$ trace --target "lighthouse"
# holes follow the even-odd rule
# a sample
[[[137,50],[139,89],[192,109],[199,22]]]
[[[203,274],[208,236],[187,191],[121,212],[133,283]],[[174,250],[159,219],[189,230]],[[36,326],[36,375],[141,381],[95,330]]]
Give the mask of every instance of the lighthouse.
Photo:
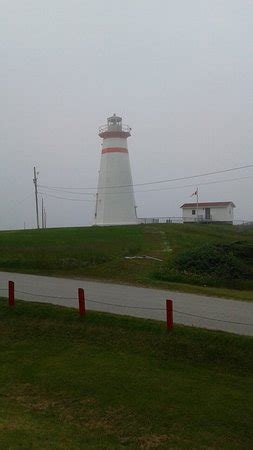
[[[131,127],[122,124],[122,118],[115,115],[107,119],[107,124],[99,128],[99,136],[103,139],[97,192],[96,197],[95,220],[95,225],[105,226],[108,225],[124,225],[137,224],[136,208],[135,203],[130,163],[127,142],[127,138],[131,136]]]

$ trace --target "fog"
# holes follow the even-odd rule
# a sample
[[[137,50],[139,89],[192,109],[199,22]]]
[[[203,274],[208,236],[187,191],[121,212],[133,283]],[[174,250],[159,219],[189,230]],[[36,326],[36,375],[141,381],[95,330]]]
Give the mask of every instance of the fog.
[[[181,177],[252,164],[253,58],[253,2],[245,0],[156,0],[116,0],[53,0],[0,0],[0,55],[1,61],[0,82],[0,150],[1,154],[0,229],[10,229],[35,227],[35,210],[33,178],[33,165],[39,172],[39,184],[44,186],[72,188],[95,188],[97,184],[101,146],[98,129],[113,112],[123,117],[123,122],[131,126],[132,134],[128,143],[134,184]],[[166,216],[181,216],[180,204],[193,200],[190,195],[199,187],[200,201],[232,201],[236,204],[235,218],[239,220],[253,220],[253,203],[252,196],[253,168],[154,186],[136,187],[135,197],[139,217]],[[85,196],[40,188],[46,205],[48,226],[78,226],[92,224],[95,206],[94,195]],[[228,182],[206,184],[219,180],[232,180]],[[66,197],[72,200],[56,198],[48,195]],[[162,190],[142,192],[153,188]]]

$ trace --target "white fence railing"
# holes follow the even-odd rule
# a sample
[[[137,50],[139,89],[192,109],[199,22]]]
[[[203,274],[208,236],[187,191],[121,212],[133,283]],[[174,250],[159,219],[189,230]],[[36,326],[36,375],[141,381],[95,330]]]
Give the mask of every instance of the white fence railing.
[[[138,222],[141,224],[146,224],[165,223],[183,223],[183,221],[182,217],[171,216],[169,217],[154,217],[142,218],[138,218]]]
[[[192,218],[184,218],[176,216],[168,216],[164,217],[156,216],[157,217],[138,218],[138,223],[141,224],[149,224],[170,223],[181,223],[179,224],[188,223],[213,223],[217,224],[217,223],[238,225],[242,225],[250,227],[253,227],[253,222],[251,221],[235,219],[232,221],[223,221],[213,220],[212,216],[208,219],[205,219],[203,216],[199,216],[198,219],[196,217]]]
[[[120,125],[114,124],[116,125],[110,125],[106,124],[100,127],[99,128],[99,133],[102,133],[110,131],[121,131],[125,132],[130,133],[131,129],[129,126],[124,124]]]

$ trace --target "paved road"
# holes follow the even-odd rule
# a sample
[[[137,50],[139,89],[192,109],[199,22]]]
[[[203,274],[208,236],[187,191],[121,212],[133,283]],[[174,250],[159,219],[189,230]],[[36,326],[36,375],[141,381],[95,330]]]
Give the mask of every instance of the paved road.
[[[87,309],[127,315],[165,321],[165,298],[172,298],[174,302],[174,321],[177,323],[204,328],[219,330],[247,335],[253,335],[253,303],[176,292],[99,282],[22,274],[0,272],[0,289],[6,289],[9,280],[15,281],[16,298],[38,302],[44,302],[72,307],[77,307],[77,288],[81,287],[85,289]],[[0,294],[6,296],[6,291],[1,290]]]

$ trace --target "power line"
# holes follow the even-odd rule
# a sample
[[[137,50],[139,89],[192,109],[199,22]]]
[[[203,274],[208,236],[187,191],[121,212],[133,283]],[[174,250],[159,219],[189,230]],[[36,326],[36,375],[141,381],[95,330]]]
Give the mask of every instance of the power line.
[[[240,166],[238,167],[225,169],[216,171],[199,174],[190,176],[177,178],[165,180],[163,180],[151,182],[142,183],[134,184],[134,186],[141,186],[153,184],[158,184],[170,182],[179,181],[201,177],[208,176],[216,174],[224,173],[239,170],[253,167],[253,164],[249,164],[251,165]]]
[[[230,179],[218,180],[207,182],[202,183],[198,183],[197,182],[198,186],[206,185],[223,183],[236,181],[248,179],[253,179],[253,176],[249,176],[245,177],[241,177],[235,178]],[[143,192],[141,193],[147,192],[162,191],[178,189],[192,187],[196,187],[196,184],[188,184],[190,185],[176,186],[171,187],[156,189],[144,190],[134,191],[137,193]]]
[[[93,192],[91,193],[83,192],[77,192],[72,190],[64,189],[66,188],[61,188],[49,187],[41,185],[38,185],[39,188],[42,188],[42,190],[46,189],[47,191],[57,193],[61,193],[68,194],[66,193],[77,195],[81,195],[94,196],[97,195]]]
[[[57,196],[45,193],[39,192],[38,193],[38,194],[43,195],[45,195],[49,197],[60,199],[72,201],[87,202],[94,203],[95,199],[93,202],[92,200],[80,199],[70,198]]]
[[[24,202],[29,198],[33,196],[35,194],[31,193],[30,194],[26,196],[22,199],[19,201],[13,201],[13,206],[14,204],[16,208],[18,206],[20,205]]]
[[[189,184],[187,185],[175,186],[156,189],[139,190],[135,190],[134,193],[135,193],[158,192],[163,191],[179,189],[182,189],[190,187],[194,187],[197,185],[195,184]],[[240,177],[228,179],[210,181],[208,182],[198,183],[198,186],[201,186],[215,184],[231,182],[235,181],[239,181],[253,178],[253,176],[248,176],[244,177]],[[70,193],[76,195],[88,195],[95,196],[95,193],[77,192],[64,190],[63,193]],[[128,194],[132,192],[130,191],[122,191],[120,192],[108,192],[107,195],[111,195]],[[52,188],[53,192],[57,192],[57,188]],[[48,194],[43,192],[44,195],[50,195]],[[62,192],[59,189],[58,192]]]
[[[160,180],[141,183],[130,184],[124,185],[116,185],[99,188],[101,189],[116,188],[136,186],[141,186],[159,184],[172,182],[179,181],[196,178],[207,176],[224,173],[251,168],[253,167],[253,164],[249,164],[247,165],[230,168],[208,172],[198,174],[194,175],[175,178]],[[96,187],[84,187],[80,188],[74,187],[63,187],[40,185],[40,187],[45,188],[57,189],[62,190],[89,190],[87,189],[95,190],[98,188]]]

